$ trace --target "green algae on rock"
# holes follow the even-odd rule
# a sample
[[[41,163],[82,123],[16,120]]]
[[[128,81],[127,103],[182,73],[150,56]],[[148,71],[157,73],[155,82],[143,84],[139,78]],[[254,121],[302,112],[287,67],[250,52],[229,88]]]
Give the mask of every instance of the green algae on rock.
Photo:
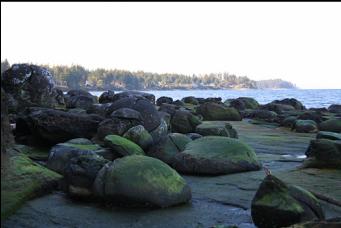
[[[210,136],[208,135],[215,136],[223,136],[233,138],[238,138],[238,136],[237,132],[232,126],[232,125],[226,122],[222,121],[204,121],[204,122],[196,127],[196,133],[197,133],[204,136]]]
[[[260,165],[253,149],[244,143],[236,139],[219,136],[205,136],[187,144],[184,151],[182,153],[178,153],[175,157],[172,166],[178,171],[184,173],[216,175],[233,173],[256,170],[260,170]]]
[[[287,226],[304,221],[307,221],[315,219],[325,219],[321,207],[321,206],[316,198],[312,194],[301,188],[293,186],[288,186],[283,182],[274,176],[272,175],[267,175],[259,187],[252,201],[251,208],[251,213],[253,221],[259,228],[268,227],[282,227]]]
[[[160,160],[146,156],[136,155],[132,155],[117,159],[111,163],[104,166],[97,175],[94,185],[94,193],[105,200],[112,200],[115,202],[130,202],[146,204],[161,207],[166,207],[187,202],[191,199],[191,190],[185,181],[176,171]]]
[[[124,137],[140,146],[143,149],[147,149],[152,143],[153,145],[153,139],[149,132],[141,125],[137,125],[129,129],[123,136]]]
[[[53,188],[62,177],[62,176],[34,162],[27,157],[23,152],[19,154],[15,154],[9,157],[9,162],[8,167],[5,174],[1,176],[1,220],[7,217],[18,209],[23,203],[32,198],[40,195],[53,189]]]
[[[132,155],[145,155],[145,154],[142,148],[135,143],[123,137],[116,135],[107,135],[104,139],[106,145],[113,150],[123,156]]]
[[[319,128],[322,131],[329,131],[339,133],[341,133],[341,119],[330,119],[325,121],[324,121],[320,123]]]
[[[240,114],[235,108],[227,107],[222,104],[218,104],[213,102],[206,102],[208,103],[201,104],[197,109],[198,114],[201,114],[204,118],[204,120],[223,120],[238,121],[242,120],[242,118]]]

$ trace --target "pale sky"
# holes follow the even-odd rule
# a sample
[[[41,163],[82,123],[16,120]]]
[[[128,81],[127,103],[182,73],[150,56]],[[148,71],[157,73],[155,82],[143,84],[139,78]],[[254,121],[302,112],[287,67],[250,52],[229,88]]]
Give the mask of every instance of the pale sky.
[[[89,69],[100,67],[111,69],[116,68],[134,71],[139,70],[162,73],[200,74],[214,72],[228,72],[241,76],[245,75],[254,80],[277,78],[291,81],[301,88],[334,88],[341,89],[341,3],[283,3],[278,2],[270,3],[228,3],[204,3],[200,2],[194,3],[167,2],[151,3],[144,2],[138,3],[55,3],[1,3],[1,60],[8,59],[11,64],[19,62],[30,62],[40,64],[80,64]]]

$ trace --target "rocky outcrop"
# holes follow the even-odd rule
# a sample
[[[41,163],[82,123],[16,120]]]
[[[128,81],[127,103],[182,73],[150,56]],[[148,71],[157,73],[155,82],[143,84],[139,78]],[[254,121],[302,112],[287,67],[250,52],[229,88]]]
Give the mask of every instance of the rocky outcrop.
[[[214,102],[210,102],[202,104],[197,108],[198,115],[199,114],[203,115],[204,120],[213,120],[211,121],[218,120],[225,120],[236,121],[240,121],[242,118],[239,112],[234,108],[227,107],[221,104],[213,103]]]

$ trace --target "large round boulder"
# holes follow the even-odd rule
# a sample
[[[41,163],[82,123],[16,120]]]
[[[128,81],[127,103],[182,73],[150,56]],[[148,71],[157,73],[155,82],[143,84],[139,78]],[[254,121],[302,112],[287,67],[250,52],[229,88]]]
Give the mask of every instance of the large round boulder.
[[[318,131],[318,128],[316,122],[312,120],[297,120],[294,125],[293,128],[297,131],[295,132],[304,133],[313,133]]]
[[[324,121],[319,124],[319,129],[322,131],[329,131],[339,133],[341,133],[341,119],[330,119],[325,121]]]
[[[128,108],[136,111],[140,113],[141,119],[146,130],[151,131],[155,129],[160,125],[161,121],[161,119],[154,105],[148,100],[140,96],[133,96],[131,97],[124,97],[118,100],[113,103],[108,107],[107,108],[107,115],[110,115],[115,111],[122,108]]]
[[[96,134],[98,125],[104,118],[100,116],[93,114],[77,114],[56,110],[51,109],[35,108],[30,108],[25,114],[17,119],[16,126],[16,137],[29,137],[34,136],[34,138],[39,139],[41,143],[51,144],[53,145],[57,143],[64,142],[71,139],[76,138],[86,138],[90,139]]]
[[[276,112],[267,110],[253,110],[249,115],[248,117],[255,119],[262,120],[270,122],[272,122],[276,121],[277,117],[278,116]]]
[[[64,98],[65,98],[66,108],[72,109],[73,108],[79,108],[84,109],[86,110],[91,109],[93,104],[97,103],[97,97],[92,95],[87,91],[78,89],[74,89],[76,90],[71,90],[66,94]]]
[[[163,97],[159,97],[156,101],[156,105],[159,106],[160,106],[165,103],[168,104],[172,104],[173,100],[174,99],[170,97],[162,96]]]
[[[333,104],[328,107],[328,111],[334,113],[341,113],[341,104]]]
[[[182,177],[173,169],[163,162],[157,159],[145,156],[137,155],[133,155],[117,159],[111,163],[103,167],[97,175],[94,185],[94,190],[97,196],[105,200],[109,200],[114,202],[127,203],[139,203],[144,205],[146,204],[159,207],[167,207],[188,202],[191,198],[191,192],[190,188]]]
[[[178,172],[193,174],[203,174],[216,175],[233,173],[256,170],[260,170],[260,164],[257,160],[256,154],[252,148],[242,142],[232,138],[217,136],[205,136],[187,144],[184,151],[176,155],[174,159],[173,166]]]
[[[196,133],[197,133],[203,136],[222,136],[234,138],[238,138],[238,136],[237,131],[233,128],[231,124],[221,121],[206,121],[196,127]]]
[[[240,121],[242,118],[239,112],[234,108],[227,107],[221,104],[213,103],[214,102],[209,102],[207,103],[201,104],[197,109],[198,114],[200,114],[203,116],[204,120],[225,120],[236,121]]]
[[[304,110],[305,108],[303,104],[301,102],[294,98],[286,98],[282,100],[276,100],[272,101],[272,103],[279,104],[289,105],[293,107],[295,108],[293,109],[300,110]]]
[[[142,148],[133,142],[123,137],[116,135],[107,135],[104,139],[106,146],[113,150],[115,152],[121,155],[121,156],[134,155],[145,155],[145,154]]]
[[[140,146],[142,149],[146,149],[152,145],[153,143],[153,138],[147,130],[141,125],[137,125],[129,129],[123,136],[124,137]]]
[[[289,104],[277,103],[272,102],[264,105],[262,105],[260,107],[260,109],[265,110],[272,111],[278,114],[281,114],[285,112],[295,111],[295,108]]]
[[[26,107],[38,106],[45,107],[56,107],[63,104],[63,95],[58,91],[54,88],[55,84],[52,74],[45,68],[34,65],[22,64],[13,64],[12,67],[4,72],[1,77],[1,85],[5,92],[11,95],[14,101],[15,107],[11,107],[9,110],[17,111],[22,110]]]
[[[306,167],[327,168],[334,168],[341,169],[341,140],[337,140],[325,139],[321,139],[311,140],[310,144],[305,154],[306,154],[307,158],[304,162],[304,166]]]
[[[197,117],[188,111],[185,111],[179,110],[175,112],[171,119],[171,130],[174,132],[182,133],[186,134],[187,133],[194,132],[196,128],[196,126],[200,124],[201,122],[198,117]]]
[[[252,201],[251,210],[252,219],[256,226],[262,228],[286,227],[296,223],[317,219],[324,219],[324,215],[319,201],[309,192],[297,186],[288,186],[273,175],[267,175],[260,185]]]
[[[230,105],[228,106],[233,107],[237,109],[237,110],[252,109],[256,109],[259,107],[259,103],[253,98],[249,97],[237,97],[239,98],[227,100],[223,103]]]
[[[155,145],[148,150],[147,155],[153,157],[157,158],[170,165],[173,163],[174,157],[176,154],[182,152],[187,144],[192,141],[189,137],[183,134],[177,133],[170,133],[160,142],[156,145]]]
[[[198,105],[199,104],[198,100],[194,97],[193,96],[190,96],[182,98],[182,101],[185,103],[193,104],[194,105]]]

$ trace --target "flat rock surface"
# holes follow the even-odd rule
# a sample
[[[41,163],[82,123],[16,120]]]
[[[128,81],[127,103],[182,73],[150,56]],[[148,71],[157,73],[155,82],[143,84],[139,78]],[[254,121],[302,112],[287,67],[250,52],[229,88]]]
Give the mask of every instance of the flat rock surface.
[[[193,198],[190,204],[163,209],[139,209],[116,207],[105,207],[95,203],[77,202],[70,200],[62,193],[58,192],[30,201],[2,224],[3,227],[135,227],[212,227],[216,225],[237,225],[241,228],[255,227],[252,222],[250,211],[251,201],[260,183],[266,174],[262,171],[257,171],[211,177],[212,176],[184,176],[192,190]],[[316,134],[308,133],[296,133],[284,128],[280,128],[251,124],[245,121],[228,122],[238,131],[239,138],[254,148],[260,161],[278,177],[289,184],[295,184],[337,200],[341,201],[341,170],[296,169],[301,165],[305,151],[311,139],[315,138]],[[322,204],[327,218],[341,215],[341,208],[323,201]]]

